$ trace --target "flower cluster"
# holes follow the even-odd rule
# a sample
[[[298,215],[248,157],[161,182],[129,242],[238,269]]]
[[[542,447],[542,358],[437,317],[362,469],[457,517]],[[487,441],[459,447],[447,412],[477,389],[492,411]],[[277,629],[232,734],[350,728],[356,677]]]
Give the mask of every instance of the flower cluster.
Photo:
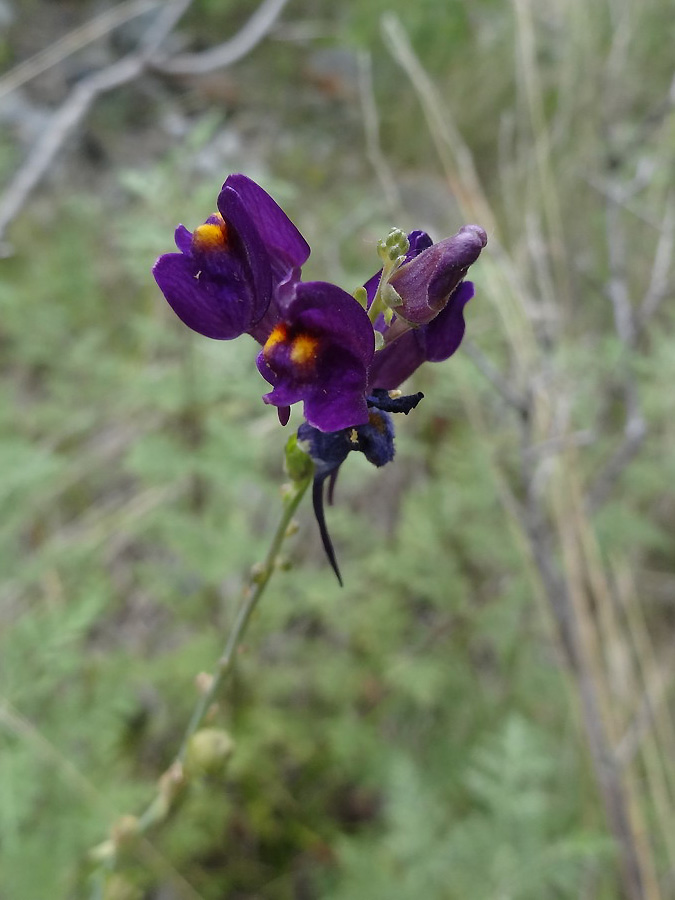
[[[257,358],[258,370],[272,388],[262,399],[277,408],[281,424],[287,424],[292,404],[302,401],[305,421],[297,433],[315,462],[314,505],[326,553],[340,578],[323,515],[322,490],[327,477],[333,482],[339,466],[351,450],[359,450],[378,467],[394,458],[393,429],[390,413],[411,411],[422,395],[403,398],[397,388],[425,361],[444,361],[456,351],[464,334],[464,307],[473,295],[473,285],[463,278],[488,241],[482,227],[466,225],[456,235],[434,244],[426,233],[417,230],[407,235],[395,228],[377,247],[383,267],[352,295],[332,283],[301,280],[301,268],[311,253],[306,241],[278,205],[261,187],[241,173],[226,179],[217,202],[218,210],[192,232],[180,225],[174,237],[179,252],[161,255],[152,272],[168,303],[187,326],[207,337],[229,341],[247,332],[262,346]]]

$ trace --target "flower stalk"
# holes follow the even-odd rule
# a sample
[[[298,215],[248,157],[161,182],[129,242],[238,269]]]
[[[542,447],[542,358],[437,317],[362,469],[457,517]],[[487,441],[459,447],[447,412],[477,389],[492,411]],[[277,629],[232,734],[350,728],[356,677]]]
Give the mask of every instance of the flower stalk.
[[[119,851],[141,838],[154,826],[168,818],[192,776],[187,764],[194,738],[201,730],[231,671],[238,650],[252,616],[273,575],[281,563],[280,552],[285,539],[295,533],[293,517],[313,479],[314,466],[310,458],[298,445],[294,434],[286,445],[286,470],[290,480],[282,489],[282,514],[264,561],[253,567],[233,624],[212,675],[202,679],[203,687],[186,729],[179,749],[172,763],[159,779],[157,793],[145,810],[137,817],[123,816],[112,826],[110,838],[93,848],[89,859],[96,864],[92,876],[92,900],[106,897],[105,886],[114,873],[118,863]]]

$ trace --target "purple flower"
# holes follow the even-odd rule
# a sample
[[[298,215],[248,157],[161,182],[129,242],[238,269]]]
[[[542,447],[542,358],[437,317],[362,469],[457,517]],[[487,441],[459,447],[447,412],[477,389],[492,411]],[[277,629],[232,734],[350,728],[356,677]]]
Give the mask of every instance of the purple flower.
[[[465,226],[457,235],[435,245],[426,233],[417,230],[406,236],[395,230],[379,248],[385,267],[365,284],[365,300],[373,330],[380,333],[382,346],[373,356],[367,372],[367,420],[355,420],[352,427],[331,430],[312,427],[313,423],[301,425],[297,439],[304,444],[315,465],[313,505],[325,553],[340,583],[342,579],[326,523],[324,509],[324,483],[328,480],[328,501],[332,502],[333,490],[339,469],[351,451],[361,451],[373,465],[382,466],[394,458],[394,427],[390,413],[409,413],[422,399],[422,393],[404,397],[396,390],[424,361],[444,361],[457,350],[464,335],[464,307],[474,294],[473,284],[463,280],[470,264],[476,260],[487,240],[485,232],[477,226]]]
[[[300,269],[311,252],[305,240],[274,200],[250,178],[238,173],[226,179],[217,202],[218,210],[192,232],[180,225],[175,234],[178,252],[164,254],[156,262],[152,273],[170,305],[185,324],[206,337],[228,341],[246,332],[263,346],[257,362],[260,373],[273,386],[263,401],[277,407],[281,424],[288,422],[291,404],[302,401],[308,425],[326,434],[369,425],[369,396],[375,389],[395,389],[425,360],[444,360],[457,349],[464,333],[463,307],[473,294],[472,284],[462,282],[469,265],[477,258],[487,238],[479,226],[466,226],[456,235],[436,244],[423,232],[414,232],[407,238],[400,231],[380,247],[385,269],[366,284],[367,308],[337,286],[323,282],[300,282]],[[382,347],[375,353],[376,335]]]
[[[186,325],[204,336],[227,341],[248,332],[262,347],[256,365],[272,388],[262,399],[277,408],[280,422],[287,424],[292,403],[303,402],[304,423],[297,432],[315,465],[313,501],[324,549],[341,584],[340,573],[324,516],[324,487],[327,479],[329,503],[340,467],[351,451],[361,451],[374,466],[382,466],[394,458],[394,428],[390,413],[407,413],[419,403],[422,393],[404,397],[396,389],[425,361],[444,361],[456,351],[464,335],[464,307],[474,294],[473,283],[464,281],[469,267],[479,256],[488,239],[480,226],[466,225],[457,234],[434,245],[426,232],[404,233],[395,228],[377,247],[384,266],[354,297],[329,282],[301,282],[300,271],[311,251],[305,240],[274,200],[259,185],[240,173],[226,179],[217,202],[218,211],[191,232],[181,224],[174,233],[178,252],[161,255],[152,272],[171,307]]]
[[[469,266],[476,260],[487,241],[487,236],[480,226],[467,225],[454,236],[435,245],[424,231],[415,231],[408,234],[409,248],[404,261],[386,281],[398,293],[398,304],[393,307],[393,320],[386,326],[383,314],[376,319],[375,326],[383,335],[384,345],[376,354],[369,372],[369,388],[397,389],[424,361],[438,362],[447,359],[458,349],[465,332],[464,307],[474,294],[473,282],[463,281]],[[373,303],[381,281],[381,271],[365,284],[369,307]]]
[[[417,240],[414,254],[389,277],[389,285],[400,295],[401,303],[395,309],[397,317],[415,325],[424,325],[431,321],[445,308],[453,294],[464,278],[471,264],[476,261],[487,242],[487,235],[481,227],[476,225],[466,225],[455,235],[423,249],[424,239],[420,236]]]
[[[299,269],[309,256],[310,249],[303,237],[274,200],[252,180],[240,173],[228,177],[218,198],[218,210],[192,232],[182,225],[177,228],[175,238],[179,253],[164,254],[155,263],[153,274],[171,307],[188,327],[210,338],[228,340],[255,329],[268,311],[279,285],[299,277]]]
[[[439,362],[448,359],[459,348],[465,332],[464,309],[466,304],[474,295],[474,286],[472,282],[466,281],[458,286],[444,309],[430,323],[406,331],[389,342],[377,353],[369,370],[369,384],[371,388],[396,389],[424,362]],[[392,332],[397,324],[395,319],[391,326]]]
[[[279,407],[282,423],[288,419],[288,407],[295,402],[304,401],[304,416],[309,424],[323,432],[331,432],[368,423],[366,395],[368,371],[374,352],[374,330],[366,312],[354,298],[335,285],[323,282],[296,283],[280,294],[278,317],[258,357],[258,368],[265,379],[273,386],[273,390],[263,397],[265,402]]]

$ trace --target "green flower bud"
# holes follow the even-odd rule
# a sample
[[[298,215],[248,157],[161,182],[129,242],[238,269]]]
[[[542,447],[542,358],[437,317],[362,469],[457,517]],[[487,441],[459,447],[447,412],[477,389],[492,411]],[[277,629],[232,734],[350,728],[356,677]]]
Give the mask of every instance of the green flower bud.
[[[266,580],[268,574],[266,566],[260,562],[256,562],[251,568],[250,574],[251,582],[255,584],[259,584]]]
[[[389,308],[394,308],[402,304],[402,298],[391,284],[387,283],[382,290],[382,296],[385,303]]]
[[[400,255],[405,255],[409,249],[409,241],[405,232],[398,228],[393,228],[390,232],[385,241],[385,245],[388,249],[390,258],[393,259]]]
[[[185,767],[189,777],[220,776],[224,774],[227,762],[234,751],[234,743],[228,733],[222,729],[212,728],[202,728],[193,735],[188,744]]]
[[[137,817],[129,814],[119,817],[114,823],[111,830],[112,840],[116,848],[132,844],[139,832],[139,822]]]
[[[171,809],[173,805],[183,791],[186,785],[186,781],[184,769],[180,762],[174,762],[160,777],[158,781],[158,796],[159,808],[158,819],[164,819]]]
[[[141,900],[143,893],[141,889],[134,885],[123,876],[117,873],[112,873],[106,880],[105,888],[103,894],[103,900]]]

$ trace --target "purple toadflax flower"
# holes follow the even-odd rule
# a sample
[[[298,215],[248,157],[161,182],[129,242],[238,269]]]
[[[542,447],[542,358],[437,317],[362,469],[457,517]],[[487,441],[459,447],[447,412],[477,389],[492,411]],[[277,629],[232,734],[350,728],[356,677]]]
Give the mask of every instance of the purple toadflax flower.
[[[302,235],[270,196],[252,180],[241,174],[229,175],[218,198],[218,211],[192,232],[180,225],[175,233],[179,253],[164,254],[156,262],[152,273],[173,310],[188,327],[210,338],[228,340],[248,332],[264,347],[257,360],[260,372],[273,388],[263,399],[278,408],[280,422],[287,423],[292,403],[303,400],[305,419],[324,432],[368,422],[368,410],[366,402],[367,371],[374,354],[374,332],[367,314],[354,298],[336,286],[325,282],[300,282],[300,268],[311,252]]]
[[[280,318],[268,337],[258,358],[258,369],[274,388],[262,399],[283,409],[300,400],[304,400],[304,416],[311,425],[326,433],[368,423],[368,409],[366,399],[367,373],[374,354],[374,332],[367,314],[353,297],[334,285],[322,282],[309,282],[294,285],[291,300],[281,305]]]
[[[466,226],[456,235],[435,245],[426,233],[419,231],[406,235],[395,229],[378,248],[384,263],[383,269],[366,283],[359,297],[368,311],[380,345],[369,368],[367,405],[370,409],[368,423],[325,435],[306,424],[301,426],[297,434],[315,463],[313,505],[325,553],[338,579],[342,583],[335,553],[326,525],[324,510],[324,482],[329,479],[328,499],[331,504],[337,472],[351,450],[361,451],[372,464],[382,466],[394,458],[394,428],[390,412],[410,412],[423,397],[422,393],[404,397],[397,389],[424,361],[444,361],[458,349],[465,331],[464,307],[474,294],[473,284],[463,280],[470,265],[476,260],[488,239],[480,226]]]
[[[382,335],[382,346],[376,355],[369,373],[369,385],[374,388],[397,389],[424,361],[439,362],[447,359],[458,349],[465,332],[464,307],[474,294],[474,284],[463,280],[471,264],[476,260],[488,240],[484,230],[475,224],[461,229],[455,236],[433,245],[430,236],[422,231],[413,231],[407,237],[395,231],[390,236],[392,251],[385,255],[385,267],[364,285],[369,309],[376,328]],[[397,251],[405,251],[394,261],[400,264],[387,272],[387,264]]]
[[[174,238],[180,252],[161,255],[153,269],[154,277],[172,308],[188,327],[210,338],[228,340],[247,332],[254,333],[266,315],[280,285],[299,279],[300,269],[309,256],[310,248],[298,230],[272,198],[252,180],[241,174],[233,174],[225,181],[217,202],[218,210],[192,232],[180,224]]]
[[[418,230],[406,235],[396,228],[377,246],[383,268],[352,296],[330,282],[301,282],[301,268],[311,253],[307,242],[277,204],[261,187],[240,173],[226,179],[217,201],[218,211],[192,232],[180,225],[174,237],[179,252],[163,254],[154,265],[153,275],[172,308],[188,327],[209,338],[227,340],[249,333],[262,347],[257,359],[258,370],[273,388],[262,399],[276,408],[282,425],[288,422],[291,404],[302,401],[305,420],[297,434],[315,464],[314,507],[325,551],[340,582],[340,574],[323,512],[324,483],[329,479],[329,502],[339,468],[351,451],[361,451],[376,467],[388,463],[394,457],[394,428],[390,413],[408,413],[422,399],[422,393],[405,397],[397,389],[423,362],[447,360],[458,348],[464,335],[464,307],[474,294],[473,283],[463,280],[488,240],[484,230],[476,225],[465,225],[456,235],[434,244],[426,233]]]

